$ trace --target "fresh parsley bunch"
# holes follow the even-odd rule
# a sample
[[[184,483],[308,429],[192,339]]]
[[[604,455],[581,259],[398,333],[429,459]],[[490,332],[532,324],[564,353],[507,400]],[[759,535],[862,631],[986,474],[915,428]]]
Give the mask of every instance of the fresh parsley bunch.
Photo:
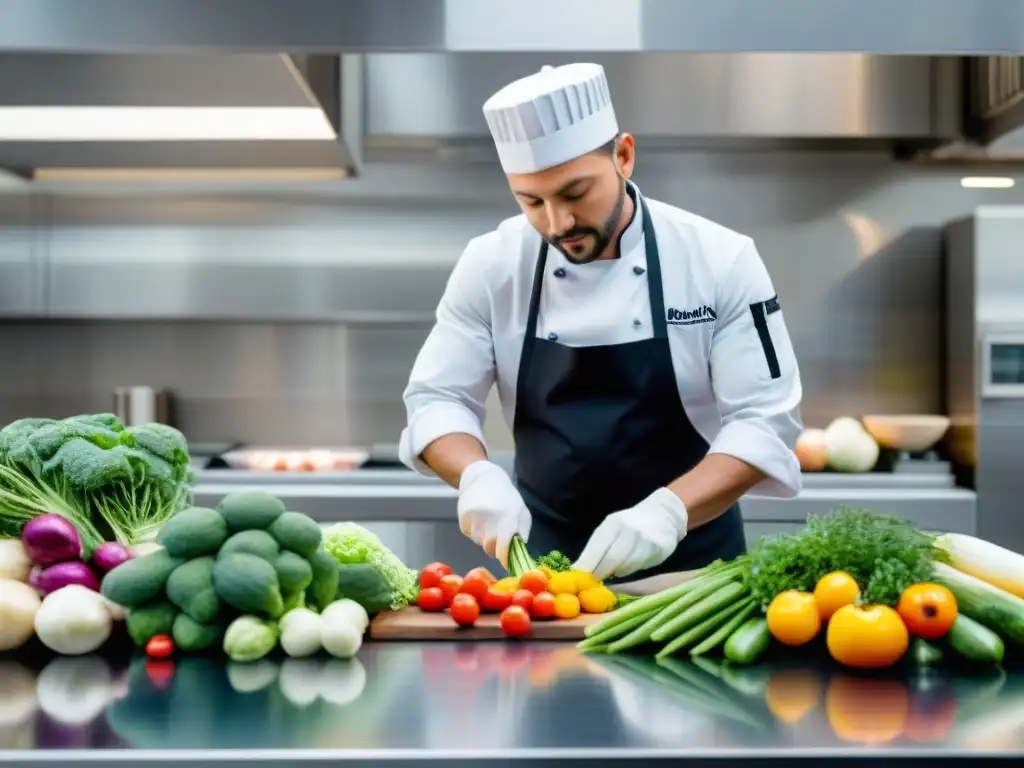
[[[849,507],[838,507],[825,516],[810,517],[806,528],[798,533],[764,538],[752,548],[747,562],[746,579],[753,597],[764,610],[776,595],[786,590],[812,591],[820,578],[833,571],[845,571],[855,579],[861,590],[860,603],[895,606],[907,586],[932,579],[934,563],[938,555],[931,538],[904,519],[867,510]]]

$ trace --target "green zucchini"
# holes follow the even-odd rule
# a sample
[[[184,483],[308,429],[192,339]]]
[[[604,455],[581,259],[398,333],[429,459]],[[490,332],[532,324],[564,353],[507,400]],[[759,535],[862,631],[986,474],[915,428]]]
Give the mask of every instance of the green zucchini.
[[[1000,665],[1003,659],[1005,647],[1002,639],[992,630],[963,614],[959,614],[945,637],[946,641],[951,649],[961,658],[974,663]]]
[[[737,665],[748,665],[756,663],[769,647],[771,637],[768,627],[767,620],[763,615],[749,619],[732,633],[725,642],[723,653],[727,660]]]
[[[934,564],[935,574],[935,581],[947,587],[954,595],[960,615],[965,615],[995,632],[1001,638],[1013,645],[1024,646],[1024,600],[1012,594],[968,574],[959,571],[938,561]]]

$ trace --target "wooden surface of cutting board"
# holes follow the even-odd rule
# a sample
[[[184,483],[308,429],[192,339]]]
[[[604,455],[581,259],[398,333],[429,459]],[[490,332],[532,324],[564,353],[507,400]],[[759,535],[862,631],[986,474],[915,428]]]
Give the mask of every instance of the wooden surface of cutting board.
[[[505,639],[498,614],[481,614],[474,627],[458,627],[447,612],[425,612],[415,607],[408,607],[395,611],[388,611],[380,613],[372,619],[369,628],[369,639],[384,641],[411,641],[434,640],[445,641],[468,640],[494,640]],[[605,614],[581,614],[574,619],[534,620],[531,624],[531,633],[527,639],[577,641],[584,638],[586,627],[600,620]]]

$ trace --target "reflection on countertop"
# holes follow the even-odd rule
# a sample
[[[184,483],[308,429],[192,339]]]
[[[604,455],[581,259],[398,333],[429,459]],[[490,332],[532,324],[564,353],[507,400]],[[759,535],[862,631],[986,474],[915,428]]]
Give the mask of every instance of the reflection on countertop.
[[[52,658],[40,656],[0,657],[0,759],[16,764],[54,749],[53,760],[76,760],[87,750],[168,751],[184,760],[188,750],[248,750],[251,758],[264,759],[259,750],[314,750],[306,756],[328,760],[376,759],[414,752],[418,762],[497,755],[553,758],[588,752],[623,763],[646,755],[764,757],[782,749],[797,750],[803,759],[863,754],[872,758],[926,753],[946,756],[1024,755],[1024,672],[993,672],[971,677],[938,672],[866,675],[840,670],[826,660],[777,659],[748,669],[680,659],[661,662],[638,656],[581,656],[570,643],[446,643],[367,643],[354,660],[290,659],[238,664],[212,657],[191,657],[175,661],[112,661],[117,655]]]

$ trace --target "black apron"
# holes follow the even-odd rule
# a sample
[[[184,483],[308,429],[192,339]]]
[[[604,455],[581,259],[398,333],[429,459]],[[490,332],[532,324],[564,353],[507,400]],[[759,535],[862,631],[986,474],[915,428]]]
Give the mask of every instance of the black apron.
[[[608,514],[631,507],[692,469],[706,456],[709,446],[689,421],[680,399],[669,344],[658,246],[650,213],[640,194],[633,195],[641,210],[647,265],[646,270],[653,326],[652,339],[607,346],[568,347],[552,339],[537,339],[537,321],[549,243],[543,240],[536,267],[518,377],[513,433],[515,448],[514,478],[533,519],[528,548],[537,556],[557,548],[575,562],[593,532]],[[717,559],[733,559],[747,550],[739,505],[735,505],[714,520],[689,532],[674,553],[662,565],[628,576],[629,580],[703,567]],[[634,268],[637,279],[644,279],[644,269]]]

